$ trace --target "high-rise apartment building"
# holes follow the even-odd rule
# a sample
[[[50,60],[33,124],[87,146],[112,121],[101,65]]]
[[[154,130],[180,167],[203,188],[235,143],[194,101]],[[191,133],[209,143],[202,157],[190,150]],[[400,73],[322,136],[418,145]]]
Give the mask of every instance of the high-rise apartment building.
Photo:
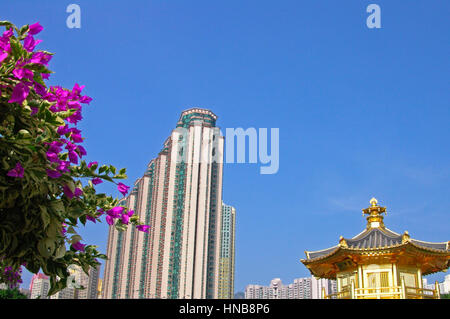
[[[150,161],[144,175],[135,182],[134,187],[128,196],[121,201],[124,206],[134,210],[145,224],[150,225],[149,233],[140,232],[131,226],[123,233],[110,226],[107,249],[108,261],[106,262],[103,283],[103,298],[218,298],[218,279],[220,252],[222,189],[224,139],[216,125],[217,116],[209,110],[194,108],[182,112],[176,127],[167,139],[157,157]]]
[[[234,285],[235,253],[235,216],[236,212],[234,207],[222,203],[222,221],[221,232],[220,247],[219,270],[219,275],[218,298],[221,299],[232,299],[234,295]]]
[[[81,267],[76,265],[72,265],[69,269],[71,276],[69,278],[67,287],[60,291],[50,296],[50,299],[97,299],[98,291],[98,286],[99,274],[100,266],[96,268],[92,267],[89,268],[88,274],[85,273]],[[84,289],[78,288],[79,287],[83,287]]]
[[[50,288],[50,282],[49,277],[41,273],[39,273],[34,275],[33,276],[31,280],[29,291],[30,289],[30,299],[35,299],[39,297],[41,299],[48,299],[48,292]]]
[[[245,292],[245,299],[320,299],[321,297],[320,293],[323,287],[325,287],[326,291],[331,293],[336,291],[336,284],[334,280],[320,279],[313,277],[300,278],[294,279],[293,283],[286,285],[283,284],[280,278],[276,278],[272,280],[269,286],[255,285],[247,285]]]

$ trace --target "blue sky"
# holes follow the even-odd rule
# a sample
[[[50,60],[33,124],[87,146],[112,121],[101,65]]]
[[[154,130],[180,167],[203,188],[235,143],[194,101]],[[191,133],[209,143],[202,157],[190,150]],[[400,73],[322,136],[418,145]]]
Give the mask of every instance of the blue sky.
[[[317,250],[335,245],[340,235],[351,237],[361,232],[367,223],[360,213],[373,195],[387,208],[386,226],[399,233],[407,230],[416,239],[440,242],[450,240],[448,209],[450,202],[449,58],[450,3],[445,0],[396,2],[378,0],[318,1],[186,1],[182,0],[148,1],[21,1],[0,2],[0,18],[21,25],[39,21],[46,29],[37,37],[44,41],[37,47],[56,53],[49,66],[54,72],[49,83],[71,88],[75,82],[86,85],[85,92],[95,100],[84,110],[84,119],[81,123],[89,159],[127,168],[129,185],[142,175],[149,160],[155,157],[184,109],[196,106],[210,109],[219,116],[217,124],[222,128],[280,128],[280,169],[276,175],[259,175],[259,164],[225,164],[223,193],[224,201],[237,208],[236,261],[235,291],[243,291],[247,284],[268,284],[273,277],[280,277],[285,283],[310,274],[298,259],[304,258],[304,250]],[[81,230],[86,243],[97,243],[102,251],[106,251],[107,225],[103,223]],[[368,29],[366,8],[371,2],[381,6],[382,29]],[[81,29],[68,29],[66,8],[71,2],[81,6]],[[100,190],[119,195],[114,186],[101,185]],[[443,280],[445,272],[427,277],[429,281]],[[31,275],[24,274],[24,286],[28,286]]]

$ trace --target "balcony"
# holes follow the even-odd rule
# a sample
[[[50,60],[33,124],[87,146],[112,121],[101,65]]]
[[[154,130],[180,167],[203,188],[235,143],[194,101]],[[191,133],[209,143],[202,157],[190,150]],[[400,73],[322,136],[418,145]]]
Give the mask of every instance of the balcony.
[[[352,280],[351,286],[347,286],[337,293],[330,294],[326,294],[325,288],[322,288],[322,298],[325,299],[440,299],[439,289],[427,289],[423,288],[406,286],[402,280],[401,286],[366,288],[357,288]],[[439,287],[437,283],[435,287]]]

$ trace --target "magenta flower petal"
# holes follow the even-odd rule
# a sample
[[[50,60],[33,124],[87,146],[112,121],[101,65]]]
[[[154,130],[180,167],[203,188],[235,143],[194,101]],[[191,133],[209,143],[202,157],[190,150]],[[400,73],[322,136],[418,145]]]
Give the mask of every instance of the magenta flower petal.
[[[29,34],[34,35],[40,33],[43,29],[43,28],[40,24],[39,22],[36,23],[29,26]]]
[[[78,164],[78,157],[77,153],[73,151],[69,151],[68,153],[69,159],[71,163]]]
[[[83,192],[80,188],[76,188],[74,194],[76,197],[80,197],[83,193]]]
[[[88,96],[82,96],[79,101],[84,104],[89,104],[92,100],[92,98]]]
[[[80,155],[80,158],[85,155],[87,155],[87,153],[84,147],[80,145],[78,145],[76,149]]]
[[[124,207],[118,206],[107,211],[107,214],[112,217],[115,218],[119,218],[120,214],[122,214]]]
[[[147,233],[148,233],[148,229],[151,227],[148,225],[139,225],[135,227],[140,231]]]
[[[8,52],[4,52],[0,53],[0,63],[2,63],[8,56]]]
[[[96,223],[96,219],[93,217],[89,215],[86,215],[86,219],[92,222]]]
[[[87,244],[82,244],[79,242],[75,242],[77,243],[73,243],[72,246],[75,250],[80,251],[84,251],[84,249],[86,245]]]
[[[80,134],[72,134],[71,137],[73,142],[78,143],[84,142],[83,141],[83,139]]]
[[[14,87],[10,100],[9,99],[8,103],[17,103],[22,104],[22,103],[27,97],[29,93],[29,87],[28,87],[24,84],[20,82]]]
[[[95,177],[97,178],[92,179],[92,183],[95,185],[97,185],[103,183],[103,180],[101,178]]]
[[[130,217],[134,215],[134,210],[129,210],[127,213],[128,216]]]
[[[28,69],[21,68],[17,68],[12,71],[13,74],[16,78],[21,79],[25,78],[29,80],[32,80],[34,75],[32,71]]]
[[[33,36],[29,34],[24,40],[24,42],[23,46],[28,52],[32,52],[35,48],[37,44],[38,44],[43,41],[41,40],[34,40]]]
[[[20,162],[17,162],[17,163],[14,169],[11,169],[7,174],[7,176],[19,178],[23,178],[24,174],[24,170]]]
[[[63,191],[65,195],[66,196],[70,199],[72,199],[74,197],[74,193],[71,190],[67,185],[64,185],[63,187]]]
[[[61,176],[61,172],[60,174],[59,172],[55,170],[48,169],[46,170],[48,177],[55,179],[60,177]]]
[[[47,158],[50,162],[55,163],[53,162],[58,162],[59,160],[58,154],[48,151],[47,150],[46,156],[47,154]]]
[[[113,217],[112,217],[108,215],[106,216],[106,220],[109,225],[113,225],[114,224],[114,220]]]
[[[59,126],[57,130],[57,133],[60,135],[64,135],[68,133],[69,131],[69,129],[67,125],[62,125],[64,126]]]
[[[121,192],[123,196],[127,196],[125,195],[127,194],[130,187],[125,185],[124,184],[119,182],[117,187],[119,191],[120,192]]]
[[[123,214],[121,217],[121,220],[123,224],[128,224],[129,220],[129,216],[127,214]]]
[[[95,162],[91,162],[88,164],[88,168],[90,168],[94,165],[98,165],[98,162],[94,161]]]

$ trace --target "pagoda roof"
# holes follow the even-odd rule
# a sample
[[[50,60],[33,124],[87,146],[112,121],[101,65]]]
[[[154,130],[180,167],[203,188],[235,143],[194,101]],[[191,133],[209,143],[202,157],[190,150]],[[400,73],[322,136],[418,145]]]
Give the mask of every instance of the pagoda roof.
[[[380,227],[378,228],[368,228],[359,234],[350,239],[342,238],[340,240],[340,244],[332,247],[317,251],[304,251],[307,257],[306,261],[316,261],[332,255],[340,249],[338,248],[344,248],[355,251],[364,251],[373,250],[394,248],[402,246],[408,242],[417,248],[421,248],[431,252],[437,252],[450,253],[450,242],[441,242],[437,243],[431,242],[427,242],[414,239],[410,239],[408,233],[401,235],[392,231],[385,227]]]

